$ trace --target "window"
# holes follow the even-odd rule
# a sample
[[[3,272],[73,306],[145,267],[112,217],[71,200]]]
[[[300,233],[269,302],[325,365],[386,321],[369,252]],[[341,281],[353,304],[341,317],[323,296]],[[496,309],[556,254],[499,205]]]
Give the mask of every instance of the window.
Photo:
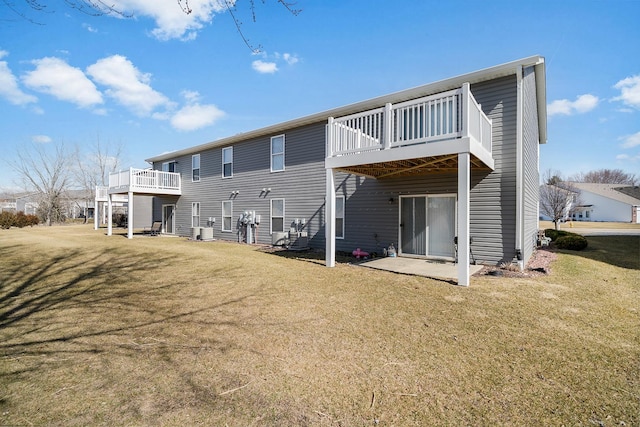
[[[195,182],[200,181],[200,154],[195,154],[197,155],[192,155],[192,181]]]
[[[171,162],[166,162],[162,163],[162,171],[165,172],[176,172],[176,162],[174,161],[169,161]]]
[[[233,216],[232,209],[232,201],[222,201],[222,231],[232,231],[232,220]]]
[[[227,147],[223,148],[222,152],[223,174],[223,178],[232,177],[233,175],[233,147]]]
[[[192,227],[199,227],[200,225],[200,202],[193,202],[192,205]]]
[[[278,232],[284,232],[284,217],[285,199],[271,199],[271,233]]]
[[[345,200],[344,196],[337,196],[335,203],[335,237],[338,239],[344,239],[344,228],[345,220],[344,222],[345,214]]]
[[[285,167],[285,135],[279,135],[271,138],[271,171],[274,172],[280,171],[284,171]]]

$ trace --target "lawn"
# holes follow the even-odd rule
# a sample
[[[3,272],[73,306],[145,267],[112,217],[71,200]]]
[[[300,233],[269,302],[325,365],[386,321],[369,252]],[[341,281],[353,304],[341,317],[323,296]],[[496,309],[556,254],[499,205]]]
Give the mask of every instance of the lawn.
[[[0,230],[0,425],[87,425],[324,426],[524,425],[640,426],[640,236],[590,237],[588,250],[579,253],[561,252],[549,275],[532,278],[474,276],[468,289],[445,282],[372,270],[342,262],[330,270],[312,256],[271,253],[263,248],[224,242],[190,242],[183,238],[107,236],[84,225]]]

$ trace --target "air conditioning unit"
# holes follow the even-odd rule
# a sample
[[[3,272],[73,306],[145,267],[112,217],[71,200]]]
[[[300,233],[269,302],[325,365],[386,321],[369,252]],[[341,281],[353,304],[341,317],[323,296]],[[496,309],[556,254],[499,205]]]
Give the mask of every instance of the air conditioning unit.
[[[289,233],[285,232],[273,232],[272,235],[272,245],[275,246],[287,246],[289,243]]]
[[[213,240],[213,227],[202,227],[201,230],[200,239],[204,241],[208,241]]]

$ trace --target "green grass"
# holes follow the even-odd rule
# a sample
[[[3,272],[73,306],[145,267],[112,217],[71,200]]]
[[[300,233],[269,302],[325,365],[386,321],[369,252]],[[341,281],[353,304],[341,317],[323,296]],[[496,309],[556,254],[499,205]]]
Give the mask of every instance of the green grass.
[[[473,277],[469,288],[461,288],[439,281],[371,270],[345,263],[326,269],[321,259],[299,255],[278,256],[260,248],[224,242],[190,242],[180,238],[147,237],[128,240],[120,236],[109,237],[84,225],[0,231],[0,425],[227,425],[231,426],[514,425],[640,425],[640,237],[590,237],[587,251],[560,253],[548,276],[535,278]]]

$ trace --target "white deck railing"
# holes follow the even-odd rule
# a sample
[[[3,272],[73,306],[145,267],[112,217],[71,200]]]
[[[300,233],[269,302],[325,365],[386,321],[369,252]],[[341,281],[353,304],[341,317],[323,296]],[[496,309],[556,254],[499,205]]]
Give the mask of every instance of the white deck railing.
[[[104,186],[96,186],[96,195],[95,199],[99,201],[107,201],[108,199],[108,187]]]
[[[486,150],[491,152],[491,120],[485,115],[469,90],[469,84],[461,88],[396,104],[388,104],[384,107],[334,119],[329,117],[327,156],[332,157],[354,154],[409,145],[454,139],[469,136],[479,141]]]
[[[179,173],[161,171],[149,169],[140,169],[130,168],[129,170],[112,173],[109,176],[109,189],[120,188],[127,187],[129,191],[136,192],[144,192],[173,191],[180,191],[181,187],[181,182]]]

